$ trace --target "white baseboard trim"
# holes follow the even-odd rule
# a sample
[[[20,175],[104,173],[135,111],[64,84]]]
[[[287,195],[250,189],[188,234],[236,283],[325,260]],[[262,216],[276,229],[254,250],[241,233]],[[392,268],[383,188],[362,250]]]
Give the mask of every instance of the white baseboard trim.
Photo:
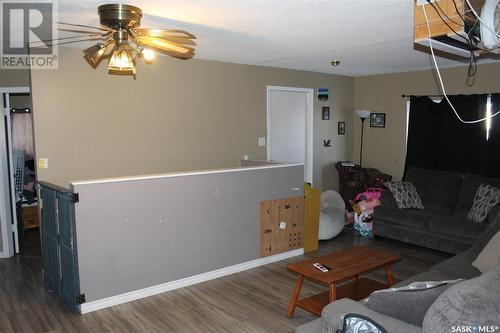
[[[80,305],[80,310],[81,314],[87,313],[106,308],[120,304],[181,288],[207,281],[246,270],[267,264],[297,256],[304,254],[303,248],[294,250],[266,257],[260,258],[231,266],[189,277],[161,284],[125,293],[107,298],[86,303]]]

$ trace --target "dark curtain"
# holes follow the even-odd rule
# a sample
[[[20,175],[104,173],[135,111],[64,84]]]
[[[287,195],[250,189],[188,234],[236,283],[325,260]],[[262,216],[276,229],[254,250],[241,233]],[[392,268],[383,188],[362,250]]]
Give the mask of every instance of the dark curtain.
[[[485,122],[474,124],[465,124],[459,121],[448,103],[445,99],[438,103],[427,97],[412,97],[410,101],[410,109],[408,129],[407,154],[405,165],[405,175],[410,165],[433,170],[468,172],[484,176],[500,177],[500,167],[498,156],[499,150],[500,122],[495,118],[496,135],[487,142],[486,137],[486,126]],[[486,113],[487,94],[483,95],[462,95],[448,96],[451,102],[463,120],[472,120],[484,117]],[[495,93],[495,101],[500,107],[500,101]]]

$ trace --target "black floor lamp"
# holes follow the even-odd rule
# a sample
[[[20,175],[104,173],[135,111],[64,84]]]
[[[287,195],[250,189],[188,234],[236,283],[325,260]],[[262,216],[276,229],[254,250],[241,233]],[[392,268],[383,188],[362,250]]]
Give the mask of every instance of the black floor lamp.
[[[364,110],[356,110],[356,112],[360,119],[362,123],[361,131],[361,135],[360,154],[359,165],[362,166],[362,159],[363,145],[364,127],[364,123],[365,119],[369,117],[370,113],[370,111]]]

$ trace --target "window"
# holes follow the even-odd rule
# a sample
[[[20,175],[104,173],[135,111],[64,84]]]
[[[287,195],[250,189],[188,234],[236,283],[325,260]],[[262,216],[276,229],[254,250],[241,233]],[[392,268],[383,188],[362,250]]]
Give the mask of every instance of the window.
[[[487,99],[486,110],[486,116],[487,118],[485,122],[486,130],[486,140],[489,140],[491,127],[492,106],[491,96],[492,95],[488,95]]]

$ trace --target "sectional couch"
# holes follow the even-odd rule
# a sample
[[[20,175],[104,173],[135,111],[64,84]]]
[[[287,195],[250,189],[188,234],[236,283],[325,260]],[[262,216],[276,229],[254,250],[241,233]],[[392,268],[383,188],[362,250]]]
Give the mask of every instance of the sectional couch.
[[[492,317],[491,311],[495,311],[492,316],[499,318],[499,327],[500,325],[500,266],[496,270],[496,275],[491,274],[487,277],[474,267],[472,263],[490,240],[500,229],[500,215],[496,215],[495,221],[491,221],[469,249],[434,266],[429,270],[412,277],[395,285],[395,287],[404,286],[416,281],[434,281],[451,280],[461,278],[467,279],[461,288],[466,288],[463,292],[469,302],[465,304],[453,303],[443,311],[464,309],[468,315],[459,319],[456,324],[461,320],[466,322],[477,318],[481,320],[484,316]],[[362,315],[370,318],[386,329],[388,333],[395,333],[450,332],[455,321],[446,324],[446,317],[444,313],[438,325],[434,322],[426,322],[427,316],[423,322],[423,327],[411,324],[406,321],[376,312],[365,305],[363,301],[357,302],[350,299],[342,299],[329,304],[322,310],[322,317],[296,328],[295,333],[335,333],[342,328],[344,315],[352,313]],[[480,290],[476,294],[474,290]],[[389,307],[395,304],[388,304]]]
[[[374,224],[373,231],[375,236],[381,236],[446,252],[457,254],[470,247],[487,227],[489,221],[493,220],[500,212],[500,205],[496,206],[489,214],[486,223],[477,223],[467,219],[467,214],[472,206],[473,200],[477,189],[480,184],[485,184],[500,187],[500,178],[487,178],[467,173],[435,171],[415,167],[411,167],[406,174],[405,180],[415,185],[425,209],[398,209],[390,191],[385,190],[381,197],[381,205],[375,209],[373,220]]]

